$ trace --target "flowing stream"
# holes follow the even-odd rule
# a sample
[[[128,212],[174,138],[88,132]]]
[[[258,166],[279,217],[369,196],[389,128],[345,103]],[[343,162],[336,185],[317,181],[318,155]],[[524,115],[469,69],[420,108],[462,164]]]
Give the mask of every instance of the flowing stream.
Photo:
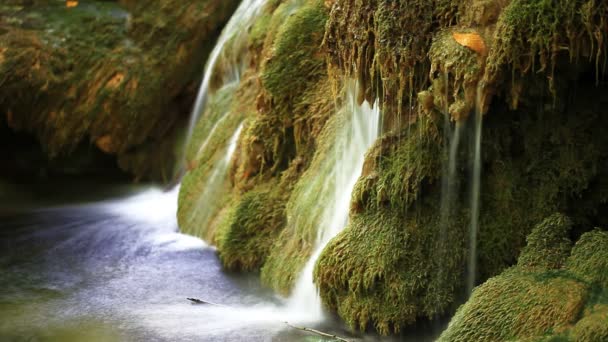
[[[356,182],[361,174],[366,152],[378,138],[380,119],[380,112],[378,104],[370,105],[367,101],[358,106],[357,101],[358,84],[351,82],[347,85],[345,107],[338,112],[346,116],[343,126],[338,131],[336,137],[334,155],[329,162],[333,163],[329,177],[334,182],[329,182],[322,190],[328,194],[320,197],[327,200],[319,208],[322,217],[318,230],[318,234],[312,255],[306,264],[297,282],[290,300],[290,307],[297,311],[304,312],[310,321],[321,321],[324,317],[320,298],[316,287],[313,281],[313,273],[316,262],[327,244],[346,227],[348,217],[352,192]]]
[[[8,210],[5,204],[0,214],[0,340],[101,341],[306,341],[310,334],[287,327],[283,321],[298,322],[298,317],[285,310],[281,299],[259,286],[259,280],[256,276],[230,275],[223,272],[214,249],[196,238],[178,233],[175,217],[178,189],[167,192],[152,188],[130,188],[119,193],[119,199],[94,200],[88,204],[53,206],[46,204],[44,209],[22,207],[18,210]],[[327,320],[311,327],[348,336],[339,323]],[[48,190],[49,199],[58,191],[82,192],[83,184],[76,186],[67,184]],[[200,298],[226,306],[191,305],[186,297]],[[91,183],[86,189],[96,191]]]

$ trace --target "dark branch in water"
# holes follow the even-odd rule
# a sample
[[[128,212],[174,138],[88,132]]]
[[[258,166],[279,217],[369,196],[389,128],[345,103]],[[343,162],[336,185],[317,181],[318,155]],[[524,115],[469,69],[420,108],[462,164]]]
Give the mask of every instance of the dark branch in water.
[[[351,342],[348,340],[343,338],[336,335],[329,334],[315,329],[304,327],[300,327],[292,325],[287,322],[283,322],[289,327],[299,330],[309,332],[325,337],[332,338],[339,341],[346,342]]]
[[[338,341],[346,342],[350,342],[350,341],[339,336],[327,333],[314,329],[305,327],[301,327],[295,326],[286,321],[282,323],[284,323],[289,327],[295,329],[316,334],[325,337],[332,338]],[[228,306],[213,303],[205,301],[200,299],[194,298],[187,298],[191,303],[198,305],[210,305],[222,307],[226,307]]]
[[[187,300],[188,300],[194,304],[199,305],[210,305],[222,307],[226,307],[224,305],[213,303],[205,301],[195,298],[187,298]]]

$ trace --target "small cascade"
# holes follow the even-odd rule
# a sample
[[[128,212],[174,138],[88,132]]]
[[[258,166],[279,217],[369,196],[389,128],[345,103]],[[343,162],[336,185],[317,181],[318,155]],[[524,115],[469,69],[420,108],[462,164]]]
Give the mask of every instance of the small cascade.
[[[224,156],[214,163],[208,177],[205,182],[205,185],[196,203],[196,208],[199,208],[196,212],[197,217],[203,221],[200,221],[208,223],[217,208],[213,205],[209,204],[203,205],[203,201],[213,202],[213,200],[221,197],[225,191],[224,184],[226,180],[232,158],[236,150],[239,137],[243,128],[243,123],[241,123],[231,137],[225,150]]]
[[[378,102],[370,105],[367,101],[360,105],[357,104],[358,83],[352,81],[347,85],[345,106],[339,113],[345,113],[344,124],[339,131],[336,137],[332,169],[329,177],[333,177],[333,181],[327,183],[323,190],[327,195],[327,202],[318,207],[322,212],[315,245],[311,256],[304,268],[297,282],[289,304],[293,310],[303,313],[306,320],[317,321],[323,319],[323,312],[320,298],[313,280],[313,270],[318,259],[326,245],[345,228],[348,218],[352,193],[356,183],[361,174],[366,153],[378,137],[380,126],[380,112]]]
[[[211,92],[211,81],[219,78],[221,82],[220,88],[238,82],[244,70],[248,63],[248,55],[246,51],[247,44],[250,28],[254,23],[261,9],[267,0],[243,0],[224,28],[215,46],[209,56],[205,67],[203,79],[199,88],[194,108],[191,115],[184,146],[184,160],[185,158],[185,151],[192,137],[196,125],[204,111]],[[222,63],[221,68],[217,67]],[[221,120],[224,116],[217,119]]]
[[[481,177],[481,146],[483,119],[483,113],[481,107],[481,88],[478,86],[475,110],[474,142],[473,161],[473,170],[471,174],[471,205],[471,217],[469,231],[469,247],[468,268],[467,287],[468,295],[471,294],[476,282],[477,262],[477,236],[479,227],[480,205]]]

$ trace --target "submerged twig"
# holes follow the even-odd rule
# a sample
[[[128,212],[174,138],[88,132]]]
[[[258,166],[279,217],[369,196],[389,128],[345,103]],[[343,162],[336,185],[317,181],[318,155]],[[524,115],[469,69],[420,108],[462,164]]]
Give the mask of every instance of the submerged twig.
[[[283,322],[289,327],[299,330],[309,332],[325,337],[332,338],[339,341],[346,342],[350,342],[350,341],[339,336],[327,333],[314,329],[311,328],[294,326],[288,322]]]
[[[209,305],[221,307],[227,307],[227,306],[210,302],[202,300],[195,298],[185,298],[190,301],[194,304],[199,305]]]
[[[346,342],[351,342],[346,339],[336,335],[331,334],[318,330],[306,327],[301,327],[295,326],[286,321],[282,322],[289,327],[295,329],[316,334],[320,336],[331,338],[339,341]],[[209,305],[228,308],[228,306],[223,305],[210,302],[195,298],[185,298],[194,304],[199,305]]]

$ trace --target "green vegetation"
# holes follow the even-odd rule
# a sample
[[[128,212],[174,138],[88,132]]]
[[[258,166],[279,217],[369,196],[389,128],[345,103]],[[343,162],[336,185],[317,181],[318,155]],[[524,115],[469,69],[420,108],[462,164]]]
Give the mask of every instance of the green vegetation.
[[[0,81],[3,91],[0,95],[0,112],[8,117],[8,123],[13,129],[35,135],[50,158],[69,155],[82,143],[88,140],[106,153],[118,155],[120,165],[138,178],[145,177],[168,181],[173,177],[173,166],[176,160],[175,145],[178,140],[181,116],[190,111],[188,100],[192,95],[189,86],[199,78],[205,55],[211,47],[211,37],[234,7],[236,1],[206,1],[195,4],[171,0],[165,0],[151,4],[128,5],[130,13],[113,2],[81,1],[79,6],[67,9],[64,2],[37,3],[27,8],[17,6],[0,8]]]
[[[287,206],[293,187],[307,167],[316,148],[319,135],[334,108],[323,56],[318,54],[327,17],[327,10],[320,0],[274,2],[267,3],[248,37],[250,49],[257,52],[252,58],[251,74],[240,83],[241,93],[227,92],[214,95],[205,115],[209,120],[201,120],[190,145],[188,154],[192,169],[185,177],[180,195],[180,224],[188,232],[216,243],[221,260],[226,267],[233,270],[256,271],[265,265],[265,270],[271,269],[276,255],[281,254],[282,266],[306,260],[307,250],[293,249],[294,258],[284,258],[280,244],[287,221]],[[194,151],[200,147],[216,119],[228,112],[226,121],[231,121],[242,112],[247,113],[247,124],[243,131],[230,173],[230,181],[219,187],[222,199],[211,204],[195,200],[200,197],[211,167],[218,157],[202,154],[195,158]],[[230,130],[221,129],[221,123],[207,145],[209,153],[214,153],[216,144],[227,140]],[[288,273],[263,271],[262,278],[269,274],[294,277],[300,269],[295,265]],[[286,289],[290,288],[282,285],[272,287]]]
[[[186,150],[187,165],[180,192],[179,222],[183,231],[216,244],[222,264],[229,270],[260,272],[263,283],[288,295],[312,250],[324,219],[322,210],[336,161],[335,138],[349,118],[343,109],[345,84],[354,78],[360,86],[359,103],[378,100],[383,113],[383,135],[367,155],[362,175],[353,193],[348,227],[325,248],[315,268],[315,279],[325,306],[355,329],[394,334],[413,324],[451,314],[462,301],[468,252],[467,233],[471,213],[467,140],[472,130],[471,112],[484,112],[481,200],[477,280],[486,281],[458,311],[443,340],[566,340],[599,341],[606,338],[608,238],[605,231],[589,228],[608,224],[605,208],[608,198],[606,87],[608,2],[597,0],[430,0],[334,0],[269,0],[235,54],[248,53],[239,84],[221,85],[212,80],[213,94]],[[238,1],[125,0],[117,2],[80,1],[82,6],[67,10],[62,2],[12,0],[0,6],[0,114],[7,127],[36,136],[50,159],[69,155],[84,143],[116,156],[120,167],[140,177],[170,180],[185,121],[212,38]],[[445,209],[447,150],[455,121],[463,130],[449,207]],[[227,145],[239,125],[243,126],[234,155],[226,156]],[[219,74],[235,56],[228,56],[216,66]],[[216,163],[224,163],[222,176],[214,177]]]
[[[528,338],[567,339],[575,335],[573,327],[605,294],[583,275],[599,268],[601,264],[570,266],[571,238],[608,221],[601,212],[608,198],[607,173],[602,161],[608,156],[608,138],[602,130],[608,124],[601,99],[607,87],[588,83],[589,74],[604,75],[606,29],[604,1],[531,1],[441,0],[429,1],[278,0],[267,3],[250,33],[249,51],[253,51],[247,81],[255,90],[217,107],[247,106],[247,122],[224,190],[227,195],[202,228],[200,223],[187,230],[217,243],[219,256],[229,269],[261,271],[262,282],[283,294],[288,294],[314,246],[322,216],[317,207],[325,202],[321,190],[332,183],[333,145],[345,117],[340,99],[345,77],[358,79],[361,90],[358,102],[378,100],[383,111],[384,134],[369,153],[353,195],[348,227],[325,248],[315,268],[315,279],[325,306],[343,318],[352,328],[390,334],[415,323],[455,312],[463,294],[468,251],[467,232],[470,216],[466,146],[456,151],[458,160],[451,208],[442,214],[443,171],[447,162],[447,145],[453,120],[464,127],[464,137],[471,136],[471,112],[478,108],[484,115],[481,200],[477,279],[485,280],[503,273],[475,291],[470,306],[483,305],[481,309],[460,309],[453,327],[469,322],[469,312],[483,312],[487,319],[473,322],[474,329],[465,324],[454,336],[494,339]],[[215,158],[203,156],[183,181],[180,216],[202,210],[190,202],[199,195],[206,168]],[[189,155],[211,128],[199,125]],[[503,288],[512,296],[508,298],[489,294]],[[512,300],[522,304],[505,313]],[[495,329],[504,314],[505,326]],[[211,103],[210,116],[219,112]]]
[[[546,219],[534,228],[531,233],[527,238],[527,245],[524,247],[518,260],[518,266],[521,268],[537,268],[549,270],[554,269],[560,269],[565,263],[571,249],[571,242],[568,238],[572,223],[569,218],[560,214],[556,214]]]
[[[608,240],[606,232],[597,230],[584,234],[574,247],[564,269],[556,270],[536,266],[541,265],[555,266],[556,254],[547,251],[561,251],[560,260],[570,252],[563,247],[567,240],[563,238],[564,232],[568,226],[568,218],[562,215],[553,215],[542,222],[535,228],[528,238],[529,243],[521,257],[518,265],[489,280],[475,290],[471,299],[459,309],[446,331],[442,335],[439,341],[494,341],[498,340],[581,341],[603,341],[608,336],[606,302],[607,284],[597,280],[605,275],[606,260],[605,255]],[[534,247],[540,247],[535,258],[533,267],[527,262]],[[558,233],[547,228],[553,226]],[[592,270],[592,274],[581,270]],[[538,243],[544,239],[541,247]],[[562,236],[556,239],[556,235]]]
[[[567,267],[575,274],[591,284],[601,288],[608,289],[608,232],[596,230],[584,234],[576,244],[572,251],[572,255],[567,262]]]
[[[513,81],[519,81],[520,73],[547,71],[550,90],[555,91],[554,75],[564,54],[568,55],[570,63],[578,64],[590,60],[595,66],[597,76],[606,71],[607,48],[605,44],[608,35],[605,19],[608,14],[608,5],[605,1],[589,0],[578,1],[560,0],[513,0],[501,13],[494,36],[494,46],[488,57],[488,66],[485,77],[490,83],[510,72],[514,77]]]

